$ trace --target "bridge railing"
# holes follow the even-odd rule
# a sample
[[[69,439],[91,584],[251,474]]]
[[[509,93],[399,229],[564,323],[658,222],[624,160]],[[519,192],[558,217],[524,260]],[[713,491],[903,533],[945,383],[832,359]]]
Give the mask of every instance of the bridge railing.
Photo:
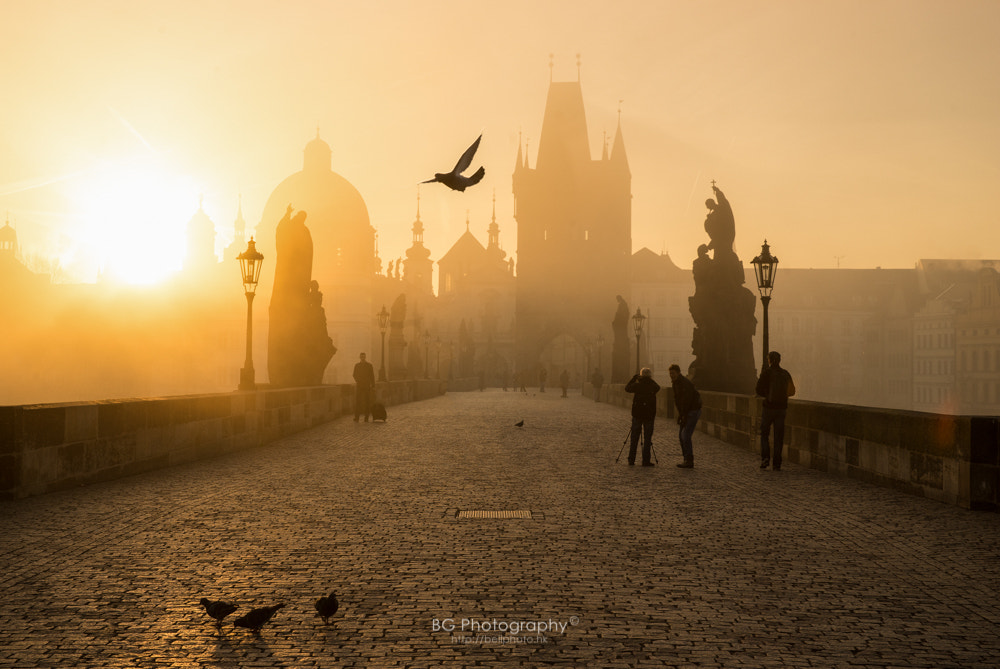
[[[862,480],[969,509],[1000,511],[1000,418],[987,416],[950,415],[791,400],[786,417],[784,459],[819,470]],[[743,395],[701,391],[703,409],[697,430],[756,453],[759,448],[758,429],[762,407],[760,398]],[[625,393],[621,383],[602,387],[601,401],[625,408],[630,408],[632,395]],[[664,391],[658,395],[658,416],[675,417],[672,389],[665,383]],[[593,389],[589,385],[584,393],[593,398]]]
[[[257,446],[354,412],[355,387],[351,385],[330,385],[283,389],[262,388],[254,392],[0,407],[0,499],[14,499],[116,478]],[[446,381],[423,379],[376,384],[376,397],[385,405],[392,406],[444,394]]]

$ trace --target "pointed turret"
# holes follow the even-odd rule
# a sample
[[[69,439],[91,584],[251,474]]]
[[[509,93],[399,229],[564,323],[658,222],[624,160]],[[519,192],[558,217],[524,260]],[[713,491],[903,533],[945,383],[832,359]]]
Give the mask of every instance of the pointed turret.
[[[618,166],[630,175],[630,171],[623,138],[621,126],[621,113],[619,108],[619,116],[617,129],[610,159],[612,163]]]
[[[404,281],[415,289],[419,294],[429,294],[433,291],[432,280],[433,261],[430,260],[430,251],[424,246],[423,239],[424,227],[420,217],[420,196],[418,187],[416,218],[412,227],[412,246],[406,250],[406,258],[404,262]]]
[[[555,169],[586,164],[591,160],[581,85],[577,82],[554,82],[550,84],[543,121],[536,163],[536,169]]]

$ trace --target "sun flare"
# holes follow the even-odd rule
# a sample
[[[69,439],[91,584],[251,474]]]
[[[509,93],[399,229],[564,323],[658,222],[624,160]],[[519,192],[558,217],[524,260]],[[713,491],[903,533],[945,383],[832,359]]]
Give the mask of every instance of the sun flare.
[[[77,255],[85,257],[98,274],[105,278],[132,284],[150,284],[160,282],[182,268],[185,252],[185,223],[197,209],[199,194],[190,180],[172,173],[160,161],[148,159],[102,165],[78,179],[73,192],[74,216],[78,218],[77,233],[74,240],[79,249]]]

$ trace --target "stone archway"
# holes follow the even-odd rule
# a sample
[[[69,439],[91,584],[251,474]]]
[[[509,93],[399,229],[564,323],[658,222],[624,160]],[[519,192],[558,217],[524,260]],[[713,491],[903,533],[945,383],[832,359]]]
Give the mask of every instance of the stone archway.
[[[540,365],[545,367],[548,372],[547,386],[558,387],[560,375],[564,369],[569,371],[569,386],[579,388],[587,378],[587,367],[588,363],[586,350],[577,339],[565,334],[560,334],[549,341],[543,348],[540,355]]]

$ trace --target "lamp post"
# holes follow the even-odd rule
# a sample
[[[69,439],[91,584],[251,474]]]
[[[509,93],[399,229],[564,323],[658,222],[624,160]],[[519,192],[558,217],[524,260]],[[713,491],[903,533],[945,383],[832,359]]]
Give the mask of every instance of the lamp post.
[[[640,370],[640,339],[642,332],[644,322],[646,318],[641,312],[641,308],[637,307],[636,313],[632,316],[633,326],[637,344],[636,365],[636,373],[638,374]]]
[[[760,255],[754,258],[751,262],[754,268],[763,309],[763,348],[762,369],[766,369],[769,350],[768,333],[768,307],[777,269],[778,259],[771,255],[768,243],[765,238]]]
[[[252,237],[248,243],[247,250],[238,256],[247,303],[246,350],[245,364],[240,373],[239,390],[255,390],[255,374],[252,359],[252,305],[261,270],[263,255],[256,250],[255,242]]]
[[[379,372],[379,381],[383,382],[387,381],[385,363],[385,336],[389,322],[390,314],[383,305],[381,310],[377,315],[379,328],[381,335],[381,366]]]
[[[424,360],[425,364],[425,379],[429,379],[429,351],[430,337],[429,330],[425,330],[423,336],[423,340],[425,347],[425,356]]]
[[[602,366],[602,349],[605,342],[604,338],[602,334],[598,334],[597,339],[598,358],[597,367],[600,370]]]
[[[442,344],[440,338],[441,337],[437,337],[434,344],[436,353],[436,379],[440,379],[440,353]]]

